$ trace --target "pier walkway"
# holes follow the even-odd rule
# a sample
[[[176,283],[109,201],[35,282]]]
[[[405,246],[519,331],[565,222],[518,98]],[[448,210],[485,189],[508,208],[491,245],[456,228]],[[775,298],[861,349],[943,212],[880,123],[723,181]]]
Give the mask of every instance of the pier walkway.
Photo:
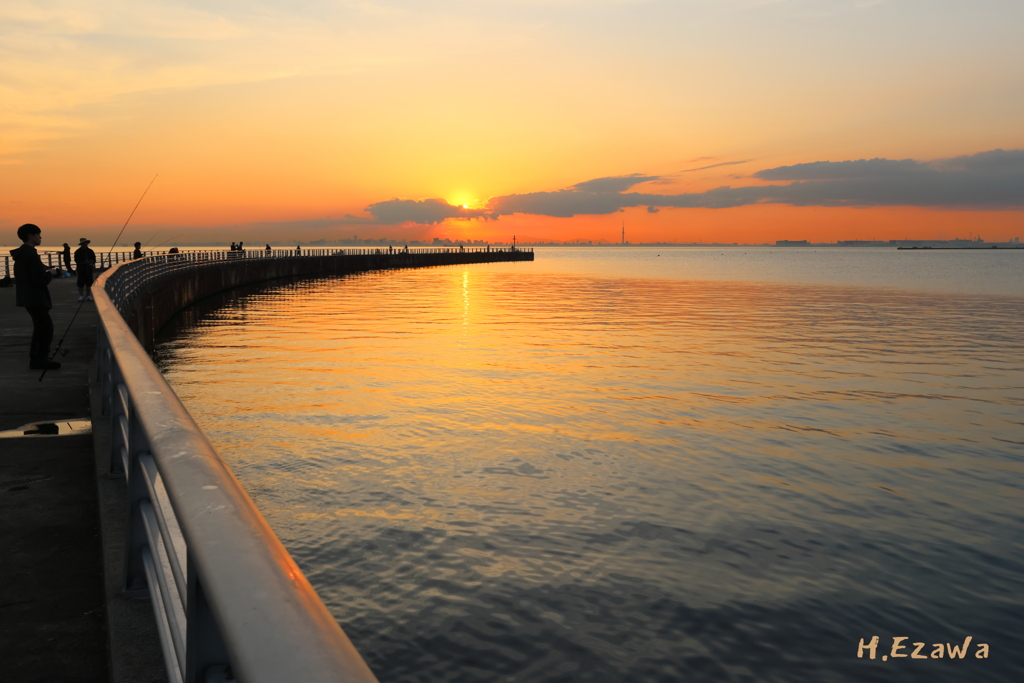
[[[0,658],[3,681],[108,681],[108,647],[96,481],[92,437],[89,432],[65,436],[30,436],[0,439]],[[89,304],[84,305],[64,344],[69,353],[60,360],[64,366],[39,381],[41,370],[28,370],[28,355],[32,326],[28,313],[14,305],[14,287],[0,289],[0,431],[12,430],[29,423],[90,419],[89,374],[96,342],[96,309]],[[56,344],[79,306],[73,278],[63,278],[50,283]]]

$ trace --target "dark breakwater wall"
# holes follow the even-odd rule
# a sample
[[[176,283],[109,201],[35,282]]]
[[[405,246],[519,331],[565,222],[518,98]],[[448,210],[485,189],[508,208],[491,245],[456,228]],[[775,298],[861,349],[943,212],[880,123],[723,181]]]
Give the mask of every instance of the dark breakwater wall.
[[[199,300],[225,290],[274,279],[294,277],[316,277],[388,269],[515,261],[534,261],[533,251],[515,251],[358,254],[227,260],[206,264],[173,273],[146,284],[121,311],[125,321],[144,346],[150,346],[156,333],[179,311]]]

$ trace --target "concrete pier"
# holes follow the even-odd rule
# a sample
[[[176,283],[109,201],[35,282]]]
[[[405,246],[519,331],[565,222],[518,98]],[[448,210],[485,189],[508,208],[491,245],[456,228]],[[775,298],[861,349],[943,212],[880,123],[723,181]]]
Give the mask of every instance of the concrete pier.
[[[528,250],[484,250],[476,248],[464,251],[453,249],[426,249],[405,253],[399,250],[343,250],[347,253],[323,254],[309,253],[303,256],[260,258],[261,252],[249,252],[255,256],[223,260],[192,267],[154,279],[149,287],[143,289],[123,311],[124,318],[138,339],[146,346],[150,345],[157,331],[178,311],[205,297],[248,284],[292,277],[322,277],[377,270],[516,261],[534,261],[534,253]],[[167,261],[164,265],[172,265],[174,261]],[[344,251],[340,250],[312,250],[313,251]]]
[[[66,436],[30,436],[0,439],[0,670],[0,679],[12,682],[74,681],[104,683],[108,680],[108,651],[97,491],[91,433]],[[88,379],[96,340],[96,313],[88,304],[83,306],[64,344],[67,356],[58,357],[63,366],[39,381],[41,370],[29,370],[29,343],[33,326],[26,310],[14,306],[15,288],[2,288],[0,298],[0,431],[11,430],[33,422],[90,419]],[[73,279],[59,279],[50,284],[56,344],[79,306]]]

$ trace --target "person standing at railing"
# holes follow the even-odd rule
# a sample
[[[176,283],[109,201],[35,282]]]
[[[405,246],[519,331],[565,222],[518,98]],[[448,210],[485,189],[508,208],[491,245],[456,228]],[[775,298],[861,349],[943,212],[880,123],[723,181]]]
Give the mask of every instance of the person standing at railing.
[[[80,239],[80,247],[75,251],[74,258],[78,275],[77,284],[80,294],[78,301],[93,301],[91,294],[91,287],[93,280],[96,257],[95,252],[89,247],[90,241],[84,237]]]
[[[271,246],[267,242],[265,249],[265,251],[269,253],[270,252],[272,251]]]
[[[135,242],[134,245],[134,250],[132,254],[132,259],[138,259],[143,258],[144,255],[141,248],[142,246],[141,242]]]
[[[69,276],[71,275],[72,269],[71,265],[72,259],[71,249],[68,243],[63,243],[63,249],[62,256],[65,269]]]
[[[41,229],[33,224],[24,224],[17,229],[17,236],[24,244],[10,252],[14,262],[16,294],[16,306],[25,308],[32,318],[33,330],[30,346],[30,369],[56,370],[60,368],[59,362],[49,360],[50,348],[53,336],[53,324],[49,314],[52,304],[48,288],[49,281],[58,273],[60,269],[47,269],[35,248],[41,244]]]

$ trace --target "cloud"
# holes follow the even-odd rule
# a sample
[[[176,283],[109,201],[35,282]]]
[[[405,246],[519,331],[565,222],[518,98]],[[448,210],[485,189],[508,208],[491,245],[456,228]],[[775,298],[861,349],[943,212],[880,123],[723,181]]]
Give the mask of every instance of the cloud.
[[[660,176],[645,176],[641,174],[636,173],[623,176],[605,177],[579,183],[573,186],[570,189],[582,192],[591,192],[595,193],[610,192],[622,192],[638,184],[651,181],[659,180]]]
[[[651,176],[636,173],[622,176],[600,178],[579,183],[569,188],[552,192],[538,192],[519,195],[510,195],[491,198],[487,206],[495,215],[521,213],[562,217],[569,217],[579,214],[608,214],[617,212],[628,206],[636,206],[636,203],[624,203],[624,198],[633,196],[637,193],[624,194],[623,191],[642,183],[660,180],[661,176]]]
[[[749,163],[752,159],[737,161],[725,162],[704,166],[698,168],[681,170],[679,173],[686,173],[710,169],[724,166],[737,165]]]
[[[569,189],[553,192],[538,192],[519,195],[510,195],[491,198],[488,203],[488,209],[498,215],[519,213],[560,217],[571,217],[578,214],[608,214],[617,212],[627,206],[633,206],[637,204],[627,202],[626,197],[633,196],[614,192],[598,193]]]
[[[930,162],[910,160],[867,159],[835,162],[822,161],[767,169],[754,173],[754,178],[767,181],[792,181],[787,184],[722,187],[698,193],[660,195],[624,191],[643,182],[660,181],[663,177],[638,174],[586,181],[560,191],[494,196],[487,204],[494,215],[518,213],[563,217],[581,214],[606,215],[628,208],[647,205],[649,213],[661,208],[727,208],[759,203],[777,203],[798,206],[907,206],[986,209],[1024,208],[1024,150],[997,150]]]
[[[404,200],[395,198],[369,205],[366,209],[373,218],[373,222],[384,224],[397,224],[409,222],[421,224],[435,224],[440,223],[449,218],[489,218],[493,217],[490,211],[470,209],[450,204],[445,200],[433,198],[418,200]]]
[[[764,187],[764,201],[802,205],[841,206],[898,206],[991,208],[1024,208],[1024,150],[996,150],[931,162],[877,159],[837,162],[820,162],[768,169],[754,175],[765,180],[796,180],[789,185]]]
[[[736,187],[726,186],[702,192],[666,195],[627,191],[642,183],[669,183],[670,177],[635,173],[584,181],[564,189],[491,197],[485,209],[469,209],[453,205],[442,199],[405,200],[396,198],[367,206],[371,219],[347,215],[337,223],[393,225],[407,223],[436,225],[450,218],[497,219],[500,215],[525,214],[561,217],[580,215],[606,215],[641,206],[649,213],[658,213],[661,208],[728,208],[761,203],[787,204],[797,206],[918,206],[922,207],[990,209],[1024,208],[1024,150],[996,150],[929,162],[875,158],[834,162],[822,161],[765,169],[752,175],[753,179],[785,183]],[[723,162],[706,168],[747,163],[748,161]]]
[[[1007,150],[997,149],[995,150],[933,162],[931,167],[943,171],[962,171],[986,174],[991,173],[1019,173],[1024,172],[1024,150]]]
[[[905,178],[921,172],[925,167],[919,162],[909,159],[897,161],[879,158],[874,159],[836,162],[823,161],[785,166],[759,171],[752,176],[769,181],[822,180],[844,180],[874,178]]]

